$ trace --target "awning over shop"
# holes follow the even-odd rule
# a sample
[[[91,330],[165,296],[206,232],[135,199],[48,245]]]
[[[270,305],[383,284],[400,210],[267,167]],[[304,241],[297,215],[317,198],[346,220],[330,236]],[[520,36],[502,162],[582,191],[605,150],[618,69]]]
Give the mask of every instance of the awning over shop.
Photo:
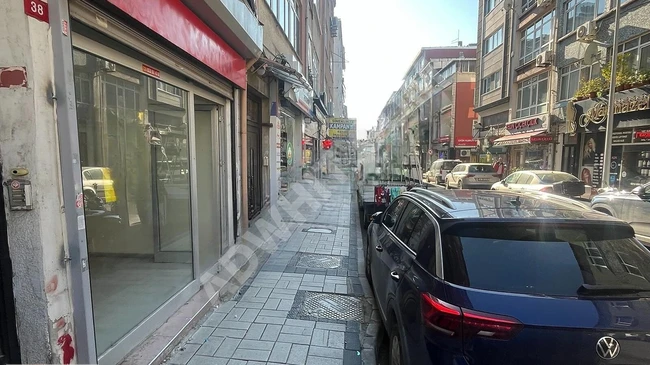
[[[535,131],[526,133],[514,134],[501,137],[495,140],[493,146],[507,146],[528,144],[535,143],[545,143],[552,142],[553,137],[545,134],[545,131]]]

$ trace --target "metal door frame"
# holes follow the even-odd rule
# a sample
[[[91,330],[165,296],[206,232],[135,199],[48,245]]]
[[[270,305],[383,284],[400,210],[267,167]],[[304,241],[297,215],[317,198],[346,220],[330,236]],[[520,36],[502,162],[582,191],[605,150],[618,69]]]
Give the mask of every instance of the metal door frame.
[[[0,312],[2,315],[0,317],[0,364],[16,364],[21,363],[19,343],[16,330],[16,325],[13,286],[13,275],[12,264],[9,249],[8,240],[7,223],[4,209],[0,213]],[[5,187],[0,185],[0,202],[4,202],[4,191]],[[0,182],[2,182],[2,167],[0,164]]]

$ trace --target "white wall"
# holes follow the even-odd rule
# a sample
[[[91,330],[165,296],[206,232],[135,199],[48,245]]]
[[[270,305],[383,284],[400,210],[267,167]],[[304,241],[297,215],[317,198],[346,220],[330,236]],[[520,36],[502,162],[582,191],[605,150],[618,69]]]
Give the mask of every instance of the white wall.
[[[22,2],[11,0],[0,0],[0,51],[0,67],[17,67],[26,69],[26,85],[0,88],[0,160],[4,180],[10,179],[10,171],[16,167],[24,167],[30,171],[26,178],[31,180],[32,189],[33,210],[24,212],[8,211],[8,203],[4,202],[8,225],[9,248],[13,266],[17,329],[20,342],[22,363],[60,363],[62,359],[62,348],[56,344],[58,339],[71,339],[70,347],[75,347],[67,264],[67,251],[64,224],[55,103],[52,99],[53,89],[53,62],[51,36],[49,25],[26,16]]]

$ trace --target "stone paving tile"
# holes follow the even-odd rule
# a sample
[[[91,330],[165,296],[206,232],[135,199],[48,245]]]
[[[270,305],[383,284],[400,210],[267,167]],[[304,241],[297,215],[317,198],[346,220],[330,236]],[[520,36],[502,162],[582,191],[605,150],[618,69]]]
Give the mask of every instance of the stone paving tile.
[[[224,364],[228,365],[293,364],[331,364],[352,365],[361,364],[361,354],[367,354],[369,349],[360,341],[360,335],[366,335],[365,326],[362,332],[358,322],[347,322],[308,317],[313,320],[293,319],[295,307],[300,305],[298,291],[324,292],[364,296],[364,285],[359,278],[358,243],[359,231],[356,210],[351,204],[353,197],[350,185],[345,183],[332,184],[331,180],[322,184],[296,183],[299,190],[291,190],[277,202],[284,222],[289,230],[277,247],[261,265],[260,272],[247,280],[233,300],[220,304],[192,334],[187,337],[183,352],[175,351],[167,363],[182,365]],[[341,266],[334,268],[297,267],[300,258],[308,254],[334,255]],[[321,227],[331,229],[332,233],[303,232],[309,227]],[[253,224],[251,229],[263,229]]]

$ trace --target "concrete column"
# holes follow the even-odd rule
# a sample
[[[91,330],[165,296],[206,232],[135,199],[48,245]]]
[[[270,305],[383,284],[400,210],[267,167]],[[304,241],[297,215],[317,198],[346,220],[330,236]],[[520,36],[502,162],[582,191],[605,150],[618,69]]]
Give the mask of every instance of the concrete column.
[[[0,0],[0,27],[0,60],[0,162],[4,180],[11,179],[11,172],[18,167],[26,169],[29,173],[21,178],[31,180],[33,211],[8,211],[8,203],[4,202],[3,214],[7,216],[9,247],[12,263],[17,329],[20,345],[22,363],[68,363],[77,359],[72,355],[76,349],[69,282],[70,274],[68,263],[69,252],[67,248],[57,130],[57,120],[53,66],[52,29],[60,29],[60,25],[51,29],[49,23],[26,16],[23,1]],[[59,5],[54,1],[50,1],[50,8]],[[68,101],[74,109],[74,99]],[[75,206],[65,207],[74,211]],[[79,229],[83,229],[83,219]]]

